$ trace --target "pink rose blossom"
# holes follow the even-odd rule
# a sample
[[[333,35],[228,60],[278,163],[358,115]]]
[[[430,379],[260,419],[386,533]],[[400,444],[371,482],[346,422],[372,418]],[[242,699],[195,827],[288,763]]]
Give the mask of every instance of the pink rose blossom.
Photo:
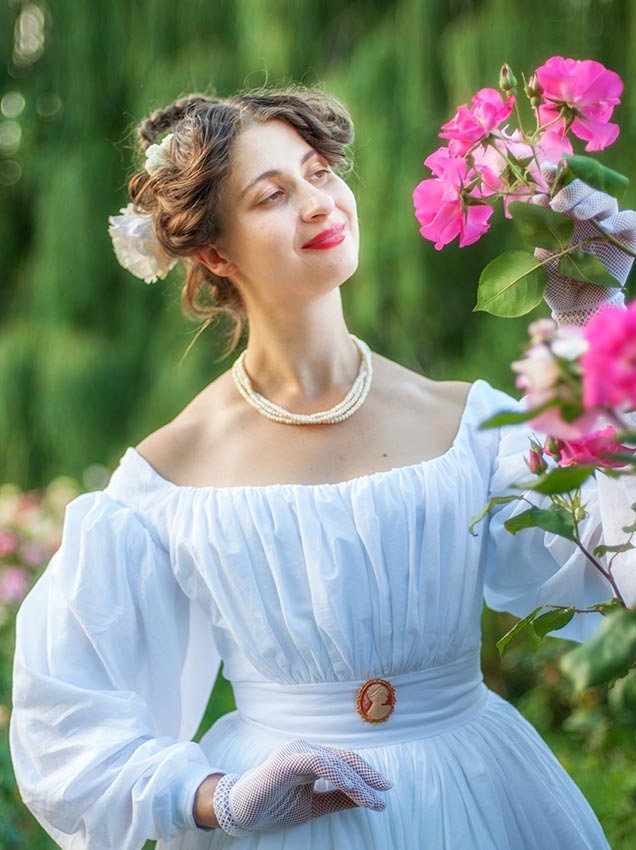
[[[452,156],[447,148],[440,148],[428,157],[425,163],[435,175],[434,179],[424,180],[414,189],[413,196],[416,216],[421,225],[420,232],[423,237],[435,242],[435,248],[439,250],[458,236],[460,248],[476,242],[489,228],[488,221],[493,212],[492,207],[478,203],[479,193],[477,186],[471,191],[465,187],[477,178],[474,170],[470,170],[465,160]],[[475,203],[470,202],[474,197]]]
[[[636,300],[625,310],[615,307],[605,307],[590,319],[584,329],[584,334],[590,346],[581,359],[583,371],[583,405],[587,409],[615,406],[621,409],[633,408],[636,404]]]
[[[602,430],[588,435],[578,440],[562,440],[560,447],[560,455],[558,459],[558,466],[583,465],[607,468],[618,468],[624,465],[624,461],[613,459],[611,455],[634,451],[616,441],[616,432],[613,427],[609,426]]]
[[[28,589],[29,581],[27,571],[17,565],[4,568],[0,576],[0,603],[7,604],[12,604],[21,601],[24,597]]]
[[[459,107],[456,114],[450,121],[443,125],[440,137],[451,140],[451,149],[453,154],[462,155],[477,143],[485,138],[505,120],[510,116],[516,99],[511,95],[504,101],[502,96],[497,90],[490,88],[485,88],[478,91],[473,98],[470,105],[465,104]]]
[[[622,81],[618,74],[605,68],[602,64],[593,60],[574,60],[557,56],[550,59],[535,72],[542,91],[543,103],[538,107],[541,124],[547,124],[555,120],[565,107],[565,121],[561,126],[564,130],[572,119],[571,129],[575,136],[587,142],[586,151],[602,150],[614,142],[620,132],[617,124],[608,123],[614,108],[619,103],[623,87]]]

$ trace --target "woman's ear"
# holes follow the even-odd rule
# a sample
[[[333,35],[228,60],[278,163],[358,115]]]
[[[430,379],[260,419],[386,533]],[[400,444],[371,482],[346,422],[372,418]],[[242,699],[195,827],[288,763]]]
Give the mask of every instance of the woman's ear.
[[[208,245],[193,254],[196,259],[208,268],[211,272],[219,277],[228,277],[234,272],[234,267],[232,263],[219,252],[217,248],[212,245]]]

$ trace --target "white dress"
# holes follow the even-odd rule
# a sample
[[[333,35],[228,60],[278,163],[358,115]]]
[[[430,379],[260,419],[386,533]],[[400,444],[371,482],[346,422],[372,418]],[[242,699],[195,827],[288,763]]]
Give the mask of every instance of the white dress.
[[[522,429],[479,431],[477,426],[488,416],[515,403],[480,380],[471,389],[453,447],[439,458],[334,484],[219,488],[175,486],[158,475],[134,449],[128,450],[105,491],[83,495],[68,507],[63,545],[19,612],[11,743],[16,774],[24,800],[63,849],[140,850],[146,838],[160,838],[159,848],[198,850],[235,847],[280,850],[595,850],[609,846],[588,804],[533,729],[510,705],[484,687],[479,669],[480,622],[483,594],[492,607],[523,614],[544,601],[582,605],[609,598],[610,590],[564,540],[529,529],[514,537],[501,527],[510,505],[469,535],[469,521],[492,494],[524,476],[527,436]],[[275,747],[298,735],[312,742],[354,749],[394,782],[384,813],[356,809],[328,816],[288,831],[254,833],[243,840],[196,828],[191,815],[194,791],[213,770],[241,772],[262,762]],[[217,722],[199,744],[191,743],[222,659],[240,708]],[[367,724],[355,709],[358,687],[374,676],[391,681],[396,693],[394,712],[384,723]],[[601,537],[601,514],[593,484],[587,497],[590,514],[586,532],[593,546]],[[584,615],[570,623],[569,635],[582,638],[596,630],[596,615]]]

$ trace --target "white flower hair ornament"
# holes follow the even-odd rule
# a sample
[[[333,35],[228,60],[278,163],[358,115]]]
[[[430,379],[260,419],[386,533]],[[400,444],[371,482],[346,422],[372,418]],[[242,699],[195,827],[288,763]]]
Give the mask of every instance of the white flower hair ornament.
[[[159,144],[153,144],[148,147],[145,152],[146,161],[144,166],[147,173],[151,175],[162,166],[166,163],[168,156],[169,150],[173,137],[174,133],[168,133]]]
[[[151,215],[135,204],[130,203],[120,210],[120,215],[109,217],[109,232],[116,257],[121,266],[135,276],[143,280],[148,284],[164,278],[179,260],[169,255],[163,248],[157,238]],[[168,134],[160,144],[150,145],[146,151],[145,170],[151,175],[166,162],[170,143],[174,134]]]

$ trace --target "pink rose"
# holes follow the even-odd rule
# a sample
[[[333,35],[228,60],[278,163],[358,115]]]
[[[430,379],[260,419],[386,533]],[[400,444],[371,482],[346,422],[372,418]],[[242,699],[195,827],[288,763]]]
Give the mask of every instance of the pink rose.
[[[542,103],[539,107],[539,116],[542,124],[552,123],[563,111],[564,117],[563,129],[571,125],[571,129],[575,136],[587,142],[586,151],[602,150],[614,142],[619,132],[618,124],[608,123],[614,108],[619,103],[623,87],[621,78],[614,72],[607,69],[600,63],[593,60],[577,60],[555,56],[550,59],[535,72],[542,94]]]
[[[16,566],[8,566],[2,570],[0,577],[0,603],[7,604],[12,604],[21,601],[27,593],[29,583],[28,574],[22,567]]]
[[[470,105],[465,104],[459,107],[456,114],[450,121],[443,125],[440,137],[451,140],[451,149],[454,154],[461,155],[465,153],[478,142],[484,139],[510,115],[514,106],[515,98],[511,95],[504,101],[502,96],[497,90],[490,88],[485,88],[478,91],[473,98]]]
[[[590,346],[580,359],[583,370],[583,404],[587,410],[613,406],[623,409],[636,407],[636,300],[624,310],[616,307],[605,307],[590,319],[584,329],[584,334]]]
[[[560,456],[558,460],[559,466],[582,465],[608,468],[617,468],[624,465],[624,461],[613,459],[612,455],[620,453],[632,452],[633,450],[617,442],[615,428],[608,426],[602,430],[588,435],[578,440],[562,440],[560,447]]]
[[[423,237],[435,242],[435,248],[439,250],[458,236],[460,248],[476,242],[489,228],[488,221],[493,212],[491,207],[479,203],[479,189],[475,186],[472,190],[467,188],[472,182],[480,179],[474,170],[470,170],[464,159],[452,156],[448,148],[440,148],[428,157],[425,163],[435,175],[434,179],[424,180],[414,189],[413,196],[416,217],[420,223],[420,232]]]

